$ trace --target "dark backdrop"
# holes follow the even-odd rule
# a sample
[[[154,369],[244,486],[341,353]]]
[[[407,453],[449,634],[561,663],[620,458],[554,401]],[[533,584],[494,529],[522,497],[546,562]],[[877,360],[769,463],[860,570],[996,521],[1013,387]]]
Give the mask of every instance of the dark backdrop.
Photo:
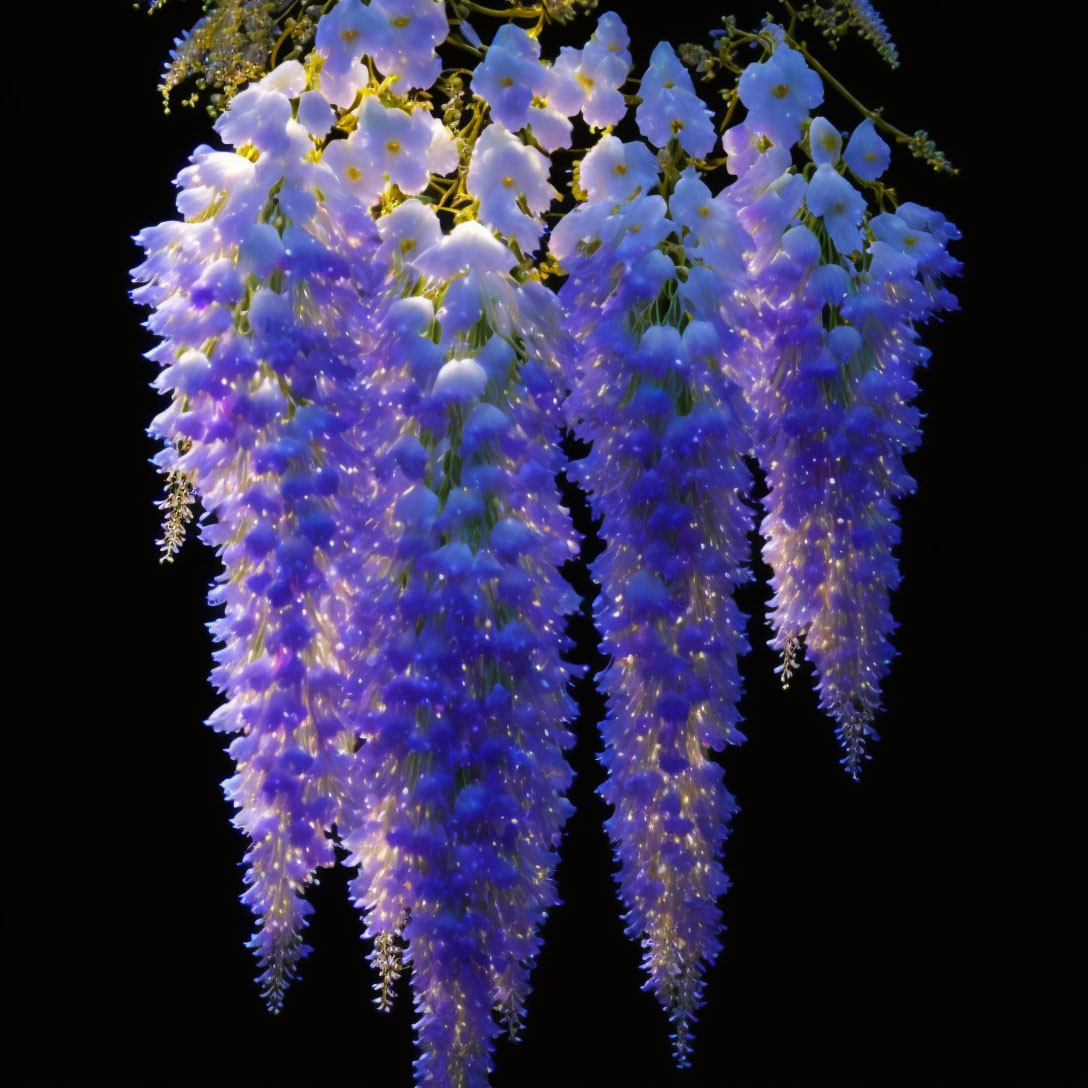
[[[592,680],[578,686],[575,804],[557,875],[564,905],[549,918],[523,1043],[498,1047],[495,1088],[701,1088],[712,1085],[1060,1082],[1073,1073],[1072,955],[1070,758],[1063,738],[1073,722],[1038,707],[1035,647],[1052,637],[1025,609],[1033,599],[1063,592],[1028,521],[1046,508],[1048,477],[1023,488],[1011,472],[1023,458],[1025,406],[1009,365],[1046,367],[1016,353],[1024,317],[1016,292],[1032,272],[1034,235],[1017,209],[1027,190],[1044,216],[1048,192],[1031,188],[1030,140],[1001,81],[1015,77],[998,37],[979,37],[965,5],[921,1],[880,5],[901,48],[902,70],[889,72],[863,43],[851,41],[831,65],[862,98],[905,128],[927,127],[963,173],[939,178],[899,153],[893,168],[900,195],[943,209],[964,229],[962,311],[926,333],[935,358],[922,377],[927,439],[910,461],[919,492],[904,503],[898,650],[872,760],[860,785],[842,773],[831,724],[817,712],[807,669],[785,694],[773,676],[762,584],[743,593],[754,650],[744,663],[747,744],[725,754],[726,780],[742,807],[727,848],[726,949],[710,975],[692,1071],[672,1071],[664,1017],[640,985],[639,950],[623,936],[596,786],[600,698]],[[85,65],[58,76],[29,57],[34,79],[69,80],[32,159],[12,157],[8,176],[42,178],[56,188],[35,246],[62,303],[37,312],[45,344],[19,355],[47,417],[8,415],[15,427],[37,419],[28,450],[52,449],[49,468],[17,475],[47,519],[16,525],[33,604],[11,684],[32,694],[28,709],[10,703],[14,778],[34,793],[34,816],[8,825],[38,863],[21,885],[19,945],[32,969],[16,994],[34,1082],[408,1085],[413,1051],[408,997],[385,1017],[370,1005],[370,976],[341,870],[322,873],[309,940],[315,949],[279,1018],[263,1012],[245,943],[252,920],[240,903],[242,843],[218,784],[231,770],[219,738],[201,724],[214,707],[205,590],[217,567],[212,553],[191,541],[173,567],[156,563],[158,478],[147,461],[156,448],[143,431],[157,407],[142,315],[126,298],[136,229],[173,215],[171,180],[194,145],[212,136],[204,113],[178,108],[164,118],[155,86],[171,37],[197,18],[199,3],[174,0],[152,20],[119,2],[75,43]],[[699,41],[724,9],[757,19],[763,4],[670,3],[646,8],[615,0],[633,32],[637,68],[659,36]],[[1076,623],[1068,619],[1055,649],[1075,674]],[[600,664],[589,624],[576,620],[580,660]],[[590,555],[599,545],[577,496],[573,511]],[[829,93],[833,116],[846,128],[854,119]],[[35,208],[16,201],[7,211],[16,220]],[[589,592],[584,566],[571,576]]]

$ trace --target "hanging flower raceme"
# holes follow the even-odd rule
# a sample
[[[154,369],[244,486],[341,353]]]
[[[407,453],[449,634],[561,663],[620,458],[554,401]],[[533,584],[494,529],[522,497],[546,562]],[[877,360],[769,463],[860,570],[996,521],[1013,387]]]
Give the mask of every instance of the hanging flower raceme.
[[[366,469],[349,436],[359,414],[352,394],[361,357],[371,349],[376,233],[372,219],[326,166],[313,161],[314,138],[293,115],[306,78],[299,64],[286,64],[238,97],[216,127],[242,153],[199,148],[181,175],[178,209],[185,218],[147,229],[137,237],[147,252],[135,298],[155,308],[148,326],[163,339],[150,356],[164,366],[156,386],[172,393],[172,405],[155,420],[153,432],[168,443],[159,466],[188,480],[210,518],[201,533],[221,557],[225,568],[210,598],[226,612],[211,628],[223,645],[212,679],[229,699],[209,720],[218,731],[242,734],[229,748],[239,771],[224,787],[240,810],[234,822],[250,837],[246,900],[259,920],[254,942],[268,1004],[277,1009],[296,962],[307,951],[300,938],[310,908],[302,896],[316,869],[334,863],[329,828],[342,818],[349,787],[353,738],[345,695],[348,666],[339,633],[356,591],[337,566],[354,539],[350,479]]]
[[[556,426],[564,343],[556,298],[537,282],[518,283],[511,274],[518,258],[477,222],[464,222],[443,237],[433,211],[411,200],[381,222],[391,257],[400,258],[395,300],[385,318],[370,396],[406,422],[393,440],[375,449],[381,483],[359,545],[368,549],[366,592],[358,600],[354,627],[370,633],[365,664],[363,745],[357,756],[357,823],[344,838],[359,872],[351,887],[375,942],[381,1002],[386,1004],[403,947],[419,1013],[417,1079],[425,1085],[486,1085],[498,1012],[512,1034],[519,1027],[543,917],[556,901],[552,879],[571,775],[562,751],[574,741],[563,725],[570,713],[561,627],[577,602],[558,570],[574,549],[554,478],[560,466]]]
[[[730,206],[715,200],[691,172],[675,177],[685,155],[679,139],[655,117],[648,126],[667,140],[669,181],[661,183],[655,155],[644,144],[603,137],[580,164],[579,181],[588,198],[555,228],[550,247],[570,276],[560,294],[578,350],[578,380],[567,405],[568,418],[592,451],[568,470],[589,493],[608,545],[593,569],[603,588],[597,616],[604,650],[612,655],[607,690],[611,705],[603,730],[608,777],[600,792],[615,808],[608,825],[620,865],[619,881],[630,935],[643,943],[648,983],[673,1022],[676,1060],[687,1065],[691,1024],[702,999],[703,974],[721,949],[718,898],[729,886],[719,861],[734,804],[708,751],[738,742],[739,656],[747,650],[743,617],[732,598],[735,586],[748,580],[749,476],[745,464],[748,412],[739,386],[723,374],[723,358],[737,347],[735,332],[704,317],[705,301],[747,285],[742,249],[748,239]],[[669,112],[701,118],[678,94]],[[687,73],[680,69],[674,81],[694,99]]]
[[[940,170],[952,169],[925,133],[903,134],[871,110],[847,138],[815,110],[824,92],[803,44],[769,20],[752,33],[727,18],[710,48],[658,44],[634,95],[624,92],[633,64],[624,22],[605,12],[582,47],[543,53],[540,33],[594,0],[533,0],[505,9],[423,0],[350,0],[303,6],[213,0],[167,76],[170,87],[193,72],[221,93],[217,129],[228,150],[199,147],[180,176],[179,219],[143,231],[137,300],[151,306],[159,389],[172,398],[151,429],[166,447],[156,460],[169,481],[161,552],[172,559],[200,502],[202,535],[220,554],[215,683],[227,696],[209,724],[231,735],[237,772],[225,785],[248,841],[245,899],[258,919],[253,946],[268,1006],[277,1010],[305,948],[306,888],[333,859],[334,833],[345,847],[383,1010],[409,967],[420,1053],[416,1081],[431,1088],[485,1088],[498,1033],[518,1034],[545,917],[557,901],[554,874],[571,781],[563,624],[578,602],[559,569],[575,550],[556,486],[558,425],[572,426],[592,449],[567,470],[589,493],[608,546],[595,565],[610,711],[603,727],[606,800],[628,933],[642,942],[649,988],[671,1018],[677,1063],[686,1065],[706,972],[721,950],[722,852],[734,804],[713,754],[739,741],[740,658],[748,647],[735,592],[749,578],[750,474],[744,460],[754,449],[766,474],[765,555],[773,570],[773,627],[787,680],[806,645],[823,707],[835,720],[856,777],[891,656],[889,594],[897,585],[895,503],[912,485],[901,459],[918,441],[914,370],[928,358],[915,329],[956,302],[940,284],[959,269],[945,247],[958,234],[937,212],[896,201],[880,180],[891,158],[882,131]],[[873,4],[835,1],[795,13],[834,38],[852,25],[894,62],[894,47]],[[553,155],[572,147],[576,123],[591,146],[570,173],[576,204],[548,233]],[[715,122],[684,65],[737,80],[721,94],[748,116],[725,131],[717,158]],[[487,45],[466,20],[467,14],[503,20]],[[632,105],[641,138],[625,142],[611,133]],[[715,195],[705,182],[724,164],[735,179]],[[560,270],[568,277],[557,295],[543,284]],[[763,57],[740,69],[749,47]]]
[[[891,658],[889,594],[898,585],[896,501],[914,487],[901,459],[919,440],[914,370],[928,358],[915,326],[956,303],[939,282],[959,269],[944,247],[958,232],[939,215],[907,203],[892,213],[873,214],[863,193],[850,181],[873,183],[888,163],[889,149],[866,119],[846,141],[823,117],[808,120],[808,110],[822,99],[820,81],[797,52],[780,43],[767,61],[748,67],[738,85],[750,115],[724,137],[730,168],[738,180],[724,192],[756,241],[750,265],[763,315],[752,327],[748,393],[757,410],[756,448],[769,485],[764,522],[765,557],[773,571],[773,644],[783,655],[782,675],[788,681],[803,644],[813,662],[821,705],[837,723],[848,771],[857,778]],[[788,150],[806,128],[805,143],[811,162],[802,174],[794,171]]]

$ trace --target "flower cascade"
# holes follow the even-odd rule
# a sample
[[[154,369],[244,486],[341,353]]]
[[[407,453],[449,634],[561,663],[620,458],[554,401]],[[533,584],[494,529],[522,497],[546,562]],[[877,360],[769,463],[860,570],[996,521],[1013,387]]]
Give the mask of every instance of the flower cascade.
[[[769,486],[763,522],[764,556],[773,571],[772,625],[786,683],[804,646],[813,662],[821,706],[836,722],[848,773],[858,778],[891,657],[889,596],[900,580],[892,549],[899,539],[895,501],[914,486],[901,460],[920,440],[914,371],[929,358],[916,327],[956,303],[940,282],[960,270],[945,246],[959,234],[942,216],[910,202],[892,206],[880,178],[889,163],[890,149],[867,118],[846,139],[828,120],[808,113],[823,100],[821,81],[799,52],[779,40],[769,59],[747,67],[738,84],[748,117],[725,134],[728,167],[738,180],[722,191],[754,238],[748,265],[759,316],[751,321],[745,385],[756,414],[753,442]],[[800,145],[808,161],[801,171],[793,166],[789,148]],[[877,209],[865,198],[866,187],[877,196]]]
[[[604,652],[611,654],[610,712],[602,727],[608,776],[601,793],[615,810],[608,824],[620,865],[619,882],[630,934],[642,940],[649,985],[672,1019],[677,1061],[687,1064],[692,1018],[701,1001],[703,972],[720,951],[718,898],[728,885],[719,861],[733,802],[708,751],[738,742],[739,658],[747,648],[743,617],[733,599],[734,587],[749,579],[747,535],[751,528],[750,475],[745,465],[750,413],[738,382],[727,376],[725,362],[741,343],[714,301],[723,293],[735,298],[746,286],[745,248],[748,237],[730,204],[714,198],[689,164],[691,154],[706,154],[716,139],[687,73],[667,46],[658,46],[642,86],[656,78],[676,85],[658,109],[639,109],[639,124],[649,140],[662,140],[664,177],[656,154],[644,143],[603,136],[581,163],[579,181],[587,199],[556,225],[551,250],[570,273],[560,295],[578,351],[577,385],[566,405],[570,420],[593,449],[571,469],[602,518],[608,547],[593,568],[603,587],[597,618]]]
[[[901,458],[919,442],[916,371],[929,358],[918,328],[957,304],[942,283],[960,269],[947,247],[959,234],[941,214],[898,198],[883,180],[895,141],[939,170],[953,170],[925,132],[902,133],[872,110],[846,135],[816,109],[831,77],[793,33],[805,19],[834,42],[852,28],[897,64],[886,24],[871,3],[814,4],[748,32],[727,17],[711,48],[658,44],[637,81],[627,27],[604,12],[583,45],[545,54],[541,38],[594,0],[530,0],[497,8],[462,0],[345,0],[323,5],[211,0],[192,34],[178,40],[163,90],[196,78],[223,147],[199,146],[178,178],[177,219],[143,230],[135,300],[150,307],[158,388],[171,402],[152,424],[167,485],[162,559],[172,560],[194,519],[224,565],[214,586],[215,684],[226,699],[208,723],[228,735],[236,772],[224,785],[248,842],[244,899],[255,915],[260,986],[275,1012],[306,953],[307,889],[343,848],[383,1011],[406,975],[417,1015],[417,1083],[435,1088],[484,1088],[500,1033],[519,1036],[546,915],[558,902],[555,874],[571,783],[566,619],[579,605],[560,568],[578,551],[555,481],[562,470],[588,494],[607,546],[594,565],[609,710],[602,727],[605,798],[628,934],[642,944],[646,983],[670,1019],[677,1064],[688,1065],[708,971],[721,950],[724,843],[734,806],[716,754],[738,742],[747,620],[735,596],[750,579],[756,464],[767,481],[761,528],[774,593],[769,617],[785,683],[808,653],[821,706],[836,723],[848,772],[858,777],[892,655],[889,598],[898,583],[896,503],[913,486]],[[705,84],[725,77],[722,119],[703,103],[690,70]],[[590,445],[588,456],[565,465],[557,442],[564,426]],[[468,20],[498,19],[487,43]]]

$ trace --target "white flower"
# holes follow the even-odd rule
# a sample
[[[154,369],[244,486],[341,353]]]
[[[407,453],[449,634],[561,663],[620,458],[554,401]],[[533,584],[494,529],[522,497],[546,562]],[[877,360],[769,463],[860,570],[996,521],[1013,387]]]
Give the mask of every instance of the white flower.
[[[437,374],[433,388],[434,395],[450,401],[466,401],[479,396],[485,389],[488,377],[485,369],[474,358],[450,359],[443,365]]]
[[[457,224],[449,234],[414,258],[411,263],[418,272],[436,279],[451,279],[460,274],[472,271],[479,273],[508,273],[517,263],[513,253],[486,228],[478,222],[470,220]]]
[[[514,240],[527,253],[536,249],[543,229],[539,216],[559,194],[549,183],[549,160],[536,149],[525,145],[515,136],[501,126],[491,125],[485,129],[474,149],[467,180],[469,191],[480,200],[479,217],[482,222]],[[519,205],[522,201],[529,214]]]
[[[664,147],[674,135],[688,154],[700,159],[710,152],[717,140],[709,111],[695,92],[690,75],[668,43],[660,42],[651,55],[650,65],[642,80],[640,95],[643,100],[636,110],[636,118],[640,131],[655,146]]]
[[[298,60],[288,60],[280,64],[260,79],[256,85],[269,92],[275,91],[284,95],[289,98],[295,98],[300,96],[306,85],[306,74],[303,66]]]

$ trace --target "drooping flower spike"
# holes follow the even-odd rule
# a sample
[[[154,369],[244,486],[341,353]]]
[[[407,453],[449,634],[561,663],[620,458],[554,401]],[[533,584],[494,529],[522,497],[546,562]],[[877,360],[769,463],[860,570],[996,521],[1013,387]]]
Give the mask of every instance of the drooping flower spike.
[[[135,276],[145,283],[134,296],[155,308],[148,326],[164,339],[150,355],[164,366],[156,386],[173,394],[172,404],[154,422],[153,431],[168,443],[159,465],[185,479],[213,520],[203,523],[202,534],[221,556],[225,569],[210,598],[226,612],[211,628],[222,643],[212,681],[229,699],[209,720],[218,731],[241,734],[229,748],[239,770],[225,788],[240,810],[234,822],[250,837],[246,900],[259,920],[252,943],[262,967],[261,980],[269,1006],[278,1010],[297,961],[308,949],[300,941],[310,908],[303,895],[318,868],[335,862],[328,830],[342,819],[350,791],[351,709],[347,699],[349,669],[339,633],[357,588],[334,574],[352,540],[353,503],[347,481],[365,470],[359,450],[344,438],[359,414],[353,392],[361,358],[373,345],[371,320],[378,284],[371,258],[379,240],[372,220],[326,167],[309,159],[313,143],[304,126],[292,118],[291,98],[301,91],[304,71],[299,64],[282,66],[255,87],[240,94],[218,127],[229,144],[254,149],[256,157],[200,147],[179,179],[178,207],[186,221],[164,223],[137,236],[148,257]]]
[[[756,411],[755,447],[769,486],[762,526],[765,559],[773,570],[772,644],[783,654],[782,675],[788,682],[804,646],[813,662],[821,705],[837,724],[848,772],[858,777],[892,655],[889,596],[898,584],[896,501],[914,487],[901,459],[919,440],[914,372],[929,356],[918,340],[917,325],[956,304],[939,282],[960,269],[945,247],[959,233],[940,216],[911,204],[875,215],[857,183],[875,182],[888,162],[889,149],[866,118],[846,140],[821,116],[808,121],[806,109],[822,101],[819,80],[795,50],[779,44],[768,61],[748,67],[738,84],[748,117],[725,135],[728,164],[738,180],[724,191],[757,243],[748,263],[762,316],[750,328],[748,396]],[[812,166],[798,174],[785,148],[804,135]]]
[[[563,618],[577,603],[557,569],[571,554],[569,522],[559,505],[556,413],[563,384],[559,353],[563,343],[556,298],[537,284],[515,282],[515,256],[478,223],[465,222],[443,237],[432,211],[404,204],[388,218],[430,218],[431,246],[409,254],[395,283],[398,298],[388,309],[372,395],[405,422],[395,440],[374,449],[379,490],[359,543],[368,550],[366,592],[358,601],[355,628],[371,633],[364,647],[363,745],[357,759],[359,821],[344,837],[359,872],[351,887],[381,957],[392,942],[403,943],[418,1011],[419,1083],[485,1085],[498,1014],[513,1034],[522,1020],[530,967],[539,949],[539,927],[556,899],[551,873],[569,804],[563,796],[571,777],[562,750],[573,742],[563,723],[571,716],[561,652]]]
[[[739,658],[747,649],[743,618],[733,599],[734,587],[749,579],[747,535],[753,522],[746,496],[752,481],[744,464],[749,414],[740,386],[724,374],[723,358],[740,343],[715,310],[707,321],[703,299],[745,286],[743,247],[748,238],[731,207],[715,199],[691,171],[676,172],[686,157],[682,143],[652,117],[646,127],[666,139],[672,181],[660,179],[654,154],[644,145],[604,136],[580,164],[580,181],[588,197],[555,228],[550,245],[570,276],[559,294],[578,350],[578,382],[567,404],[568,419],[592,450],[569,470],[589,494],[608,546],[593,568],[603,587],[596,619],[612,663],[605,677],[610,708],[602,728],[608,777],[601,791],[614,810],[608,824],[620,866],[619,880],[629,935],[643,943],[648,984],[672,1020],[677,1061],[687,1065],[694,1014],[702,1002],[703,974],[721,949],[719,897],[729,886],[719,861],[734,804],[709,753],[738,741]]]

